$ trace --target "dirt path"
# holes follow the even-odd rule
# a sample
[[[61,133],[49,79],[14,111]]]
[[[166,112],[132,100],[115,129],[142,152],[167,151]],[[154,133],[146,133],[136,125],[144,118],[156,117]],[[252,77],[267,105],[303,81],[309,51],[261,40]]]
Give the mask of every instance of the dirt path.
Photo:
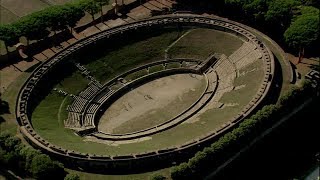
[[[60,127],[61,125],[61,114],[62,108],[64,104],[66,99],[67,99],[67,96],[66,96],[61,103],[59,108],[58,115],[58,123]]]
[[[171,48],[183,38],[191,32],[194,30],[190,30],[186,32],[182,35],[175,41],[173,43],[169,45],[165,51],[165,59],[169,58],[168,57],[168,53],[170,49]]]

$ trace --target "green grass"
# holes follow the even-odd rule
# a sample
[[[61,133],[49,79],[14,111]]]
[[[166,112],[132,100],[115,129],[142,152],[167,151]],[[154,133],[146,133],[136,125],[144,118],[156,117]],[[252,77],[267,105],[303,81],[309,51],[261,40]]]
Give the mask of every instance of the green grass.
[[[103,148],[105,145],[101,144],[89,142],[83,142],[84,139],[78,136],[76,136],[72,130],[64,128],[63,120],[67,117],[67,113],[66,108],[68,103],[69,103],[73,100],[69,96],[64,102],[64,97],[55,93],[50,93],[37,107],[32,115],[32,120],[33,126],[37,133],[44,138],[50,142],[59,146],[72,149],[77,149],[76,146],[84,148],[82,151],[90,151],[91,148]],[[58,117],[58,113],[61,105],[60,119],[59,121]]]
[[[162,64],[160,65],[153,66],[149,68],[149,73],[152,73],[157,72],[163,70],[164,70],[164,66]]]
[[[184,58],[182,57],[188,58],[205,59],[212,53],[219,52],[229,56],[244,43],[238,38],[229,34],[220,31],[209,29],[194,29],[189,33],[177,42],[174,46],[170,48],[169,53],[170,57],[175,58]]]
[[[77,171],[69,169],[66,169],[67,172],[77,174],[79,175],[81,180],[93,180],[91,179],[98,180],[150,180],[154,174],[160,174],[168,178],[166,180],[172,179],[170,177],[170,168],[166,168],[164,169],[158,170],[156,171],[148,172],[137,174],[119,175],[110,175],[96,174],[88,173],[81,171]]]
[[[2,95],[1,97],[3,101],[6,101],[9,105],[9,110],[10,112],[11,113],[2,115],[5,121],[1,123],[0,124],[0,130],[3,131],[7,131],[13,134],[15,134],[17,130],[17,124],[15,116],[15,109],[16,101],[19,91],[23,84],[26,80],[29,77],[30,73],[22,73],[14,82],[10,84],[6,90]]]
[[[220,101],[223,103],[232,103],[236,100],[239,105],[239,106],[243,106],[249,103],[249,102],[253,97],[258,90],[259,87],[261,83],[261,79],[263,76],[262,62],[260,61],[256,61],[248,66],[241,70],[240,70],[239,74],[249,71],[253,69],[257,69],[255,71],[249,72],[243,76],[237,77],[234,82],[234,86],[237,87],[235,86],[245,85],[245,87],[238,90],[234,90],[230,92],[224,94]]]
[[[75,72],[71,74],[71,75],[67,77],[58,84],[55,87],[63,90],[69,93],[75,94],[76,95],[80,93],[81,91],[85,89],[90,81],[83,77],[79,71],[75,71]]]
[[[197,85],[199,86],[195,88],[195,91],[191,91],[191,90],[184,94],[180,97],[176,98],[175,100],[164,107],[156,110],[151,110],[148,112],[137,118],[135,118],[129,121],[114,129],[114,133],[119,134],[123,133],[127,133],[142,130],[151,127],[155,126],[175,117],[176,116],[192,105],[201,95],[203,92],[206,86],[205,79],[203,79],[201,84]]]
[[[134,67],[147,63],[155,61],[164,59],[164,50],[174,41],[178,38],[179,32],[168,32],[162,34],[158,36],[153,37],[131,44],[126,45],[116,50],[110,52],[103,57],[95,59],[93,56],[93,61],[85,65],[87,69],[91,71],[91,72],[98,80],[102,82],[106,82],[112,78]]]
[[[178,62],[174,62],[172,63],[168,63],[166,67],[166,69],[180,68],[181,64]]]
[[[131,81],[139,78],[144,76],[148,74],[148,71],[145,69],[143,69],[141,70],[128,75],[123,79],[126,79],[127,81]]]

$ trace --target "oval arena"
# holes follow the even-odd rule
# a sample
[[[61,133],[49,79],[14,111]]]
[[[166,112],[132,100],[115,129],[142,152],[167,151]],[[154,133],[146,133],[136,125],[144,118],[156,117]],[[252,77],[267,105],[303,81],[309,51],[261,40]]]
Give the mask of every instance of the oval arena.
[[[84,168],[100,169],[107,168],[111,170],[127,167],[134,169],[144,168],[153,164],[157,166],[181,161],[214,141],[219,137],[233,128],[252,113],[262,104],[269,91],[273,79],[275,66],[272,53],[264,43],[243,26],[228,20],[204,16],[185,14],[171,14],[173,15],[160,16],[115,27],[83,39],[63,50],[35,69],[21,89],[17,100],[16,115],[22,134],[33,146],[59,159],[69,165]],[[73,59],[78,53],[89,52],[91,47],[101,46],[110,39],[114,40],[125,37],[131,37],[132,33],[152,32],[169,27],[177,29],[180,36],[165,50],[163,58],[152,62],[138,63],[131,68],[123,71],[103,82],[96,79],[89,68]],[[80,148],[73,148],[72,143],[65,146],[61,146],[40,134],[41,128],[32,121],[38,117],[33,115],[40,103],[50,91],[72,99],[66,109],[58,109],[66,112],[66,116],[63,120],[65,129],[71,129],[73,135],[85,142]],[[198,28],[226,34],[230,39],[234,38],[239,44],[232,53],[212,52],[206,57],[202,59],[183,55],[166,55],[174,50],[183,52],[185,46],[179,45],[186,38],[197,37]],[[54,82],[58,83],[65,74],[55,75],[63,71],[66,63],[72,67],[89,81],[86,87],[79,92],[71,93],[65,89],[56,87],[47,82]],[[169,100],[163,99],[166,95],[159,97],[162,91],[176,87],[181,89],[171,93]],[[189,86],[185,88],[167,82],[179,79]],[[148,109],[140,104],[148,102],[155,107]],[[95,144],[101,150],[91,150],[89,142]],[[151,87],[156,87],[164,89],[150,94]],[[151,85],[156,82],[160,81],[165,85]],[[159,109],[161,105],[170,110]],[[119,108],[125,103],[125,108]],[[142,103],[133,103],[138,100]],[[211,117],[214,121],[208,121]],[[59,136],[58,133],[51,136]]]

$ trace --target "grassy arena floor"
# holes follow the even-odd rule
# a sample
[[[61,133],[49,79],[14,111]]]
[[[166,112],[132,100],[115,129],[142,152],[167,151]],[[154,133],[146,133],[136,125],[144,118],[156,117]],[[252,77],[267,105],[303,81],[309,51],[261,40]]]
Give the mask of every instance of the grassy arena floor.
[[[243,43],[240,39],[234,36],[227,33],[215,30],[209,29],[191,29],[185,36],[169,49],[168,53],[170,57],[177,58],[186,57],[191,58],[202,59],[206,59],[211,53],[218,52],[229,56],[243,44]]]
[[[34,127],[39,134],[50,142],[59,146],[70,149],[88,153],[116,155],[114,154],[127,154],[143,152],[173,146],[177,146],[208,133],[228,120],[238,112],[255,95],[259,81],[257,77],[262,73],[262,69],[259,70],[247,73],[239,78],[235,79],[235,85],[240,85],[245,84],[244,88],[224,94],[221,101],[225,103],[237,103],[237,106],[232,106],[219,109],[209,110],[200,116],[198,121],[191,123],[185,123],[163,132],[151,136],[152,139],[135,143],[113,146],[101,143],[77,136],[70,130],[63,128],[63,121],[67,115],[65,110],[67,106],[72,101],[54,93],[49,94],[40,104],[35,110],[32,116],[32,120]],[[173,42],[177,39],[179,33],[173,32],[167,32],[167,33],[138,42],[127,45],[89,63],[86,66],[96,78],[104,82],[116,75],[135,66],[148,62],[164,58],[164,50]],[[75,73],[64,80],[59,86],[72,92],[77,93],[86,86],[87,82],[81,75]],[[199,45],[202,39],[198,39],[194,44],[190,42],[191,49]],[[193,34],[197,37],[207,40],[207,36],[200,36]],[[190,32],[186,38],[195,39]],[[243,41],[237,40],[241,42],[237,45],[240,46]],[[212,51],[219,52],[219,50],[212,49]],[[258,67],[262,64],[254,64]],[[248,66],[248,70],[253,67]],[[242,96],[244,92],[247,96]],[[207,54],[202,56],[207,57]]]

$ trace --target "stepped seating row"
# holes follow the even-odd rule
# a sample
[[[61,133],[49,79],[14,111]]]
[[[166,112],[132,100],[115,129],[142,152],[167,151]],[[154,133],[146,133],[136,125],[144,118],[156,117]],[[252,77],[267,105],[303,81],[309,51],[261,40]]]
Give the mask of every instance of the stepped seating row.
[[[95,111],[99,108],[99,104],[92,103],[94,104],[90,104],[89,109],[88,107],[87,113],[89,113],[93,114],[95,112],[97,112]]]
[[[236,69],[238,69],[238,70],[245,67],[246,66],[252,63],[258,59],[262,58],[262,55],[259,50],[254,50],[252,51],[242,58],[235,63]]]
[[[69,112],[68,115],[67,121],[66,119],[65,122],[64,121],[66,127],[80,127],[80,124],[81,114],[73,112]]]
[[[219,64],[215,66],[215,70],[216,70],[219,76],[219,78],[222,78],[231,74],[235,72],[236,72],[236,70],[234,66],[228,59],[225,55],[222,55],[220,60]]]
[[[219,81],[218,91],[224,89],[228,88],[233,87],[233,82],[236,77],[236,73],[234,71],[234,73],[227,75],[229,76],[224,76],[222,81]]]
[[[82,124],[83,127],[86,127],[93,126],[94,122],[93,124],[94,115],[92,114],[86,114],[84,120]]]
[[[247,55],[251,52],[256,49],[256,46],[253,44],[249,42],[245,42],[241,47],[232,54],[229,57],[230,61],[234,63],[235,63]]]
[[[85,99],[89,100],[93,97],[99,92],[100,88],[98,86],[97,87],[95,83],[91,82],[90,82],[87,88],[79,94],[79,96]]]
[[[96,98],[96,102],[100,104],[104,102],[109,96],[110,98],[110,95],[115,91],[113,90],[108,89],[107,91],[103,92],[100,96]]]
[[[216,72],[212,69],[210,69],[207,73],[207,77],[209,80],[208,86],[208,90],[206,91],[210,92],[215,90],[214,89],[216,88],[217,79],[217,75]]]
[[[70,112],[79,112],[77,113],[83,112],[84,109],[86,104],[87,104],[88,100],[85,99],[81,97],[78,96],[77,95],[71,105],[68,106],[67,110]]]

